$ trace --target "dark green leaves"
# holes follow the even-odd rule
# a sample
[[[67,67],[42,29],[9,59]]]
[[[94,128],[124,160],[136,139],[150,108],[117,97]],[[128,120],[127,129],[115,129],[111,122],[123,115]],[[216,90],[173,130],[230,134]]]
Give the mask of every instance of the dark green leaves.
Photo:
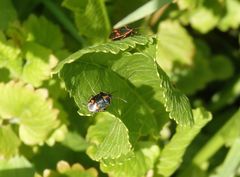
[[[73,11],[75,17],[75,21],[77,26],[80,33],[89,39],[89,41],[96,42],[101,42],[106,41],[110,32],[110,24],[107,15],[103,0],[80,0],[82,1],[74,0],[64,0],[62,5]]]
[[[16,10],[14,8],[11,1],[7,0],[1,0],[0,3],[1,4],[0,7],[0,30],[4,30],[7,29],[8,25],[12,22],[16,20],[17,16]]]

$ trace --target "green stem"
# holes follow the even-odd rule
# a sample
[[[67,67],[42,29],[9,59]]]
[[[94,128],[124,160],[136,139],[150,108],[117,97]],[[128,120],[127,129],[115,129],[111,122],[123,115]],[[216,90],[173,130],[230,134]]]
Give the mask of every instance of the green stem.
[[[83,45],[85,44],[85,40],[80,36],[77,30],[70,20],[68,18],[61,10],[59,7],[50,0],[41,0],[41,1],[45,6],[45,7],[49,9],[52,14],[55,15],[55,16],[57,19],[63,26],[72,36],[75,39],[80,43]]]

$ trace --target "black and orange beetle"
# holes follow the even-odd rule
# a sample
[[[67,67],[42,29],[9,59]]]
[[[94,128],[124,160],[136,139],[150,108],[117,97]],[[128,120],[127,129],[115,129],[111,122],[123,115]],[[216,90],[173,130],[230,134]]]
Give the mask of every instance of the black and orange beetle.
[[[106,108],[110,105],[112,97],[113,96],[109,93],[101,92],[100,93],[94,96],[92,96],[88,102],[88,105],[87,106],[89,111],[94,113],[99,112],[106,110]]]
[[[135,29],[133,28],[127,27],[129,26],[125,26],[117,29],[113,29],[113,30],[110,35],[109,38],[114,41],[115,40],[120,40],[128,37],[133,35],[137,33]]]

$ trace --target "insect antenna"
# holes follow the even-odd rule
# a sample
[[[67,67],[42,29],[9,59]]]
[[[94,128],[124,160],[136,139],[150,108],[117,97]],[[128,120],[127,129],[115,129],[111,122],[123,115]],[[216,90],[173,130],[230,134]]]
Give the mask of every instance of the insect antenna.
[[[112,97],[120,100],[126,103],[129,103],[127,101],[120,97],[116,96],[112,96]],[[116,93],[118,91],[113,91],[112,93],[111,91],[111,95],[113,95],[113,93]]]

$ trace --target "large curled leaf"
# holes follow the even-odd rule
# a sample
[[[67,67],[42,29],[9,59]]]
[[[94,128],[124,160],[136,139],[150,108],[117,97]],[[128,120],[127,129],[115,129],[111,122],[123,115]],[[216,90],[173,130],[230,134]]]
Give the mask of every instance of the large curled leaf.
[[[12,83],[5,84],[0,84],[1,99],[0,102],[0,117],[4,119],[11,120],[19,124],[19,136],[21,140],[25,143],[30,145],[41,144],[45,141],[52,131],[56,128],[58,124],[57,115],[58,111],[52,108],[52,103],[46,99],[46,90],[35,90],[30,86],[25,86],[20,83]]]
[[[160,150],[158,146],[150,142],[143,142],[145,143],[141,143],[137,144],[138,148],[134,153],[134,156],[131,158],[122,163],[120,163],[113,165],[108,165],[101,163],[101,169],[105,172],[106,172],[112,177],[137,177],[141,177],[147,174],[147,172],[153,169],[154,168],[154,164],[159,154]]]
[[[194,125],[191,127],[178,127],[176,132],[173,136],[169,143],[165,146],[160,155],[159,163],[157,164],[158,174],[160,174],[163,176],[171,176],[178,167],[180,164],[185,151],[188,146],[194,138],[199,132],[211,119],[211,114],[205,110],[201,108],[199,108],[193,111],[194,115]]]
[[[88,154],[95,160],[99,161],[104,160],[104,163],[110,163],[109,160],[118,158],[127,159],[131,149],[130,143],[134,146],[139,137],[146,135],[151,135],[158,130],[156,122],[161,122],[158,126],[163,126],[164,119],[166,121],[167,115],[164,106],[165,105],[170,112],[170,116],[182,125],[188,125],[192,123],[191,111],[187,98],[179,92],[175,91],[171,85],[169,80],[165,73],[158,67],[154,59],[156,51],[152,38],[148,38],[141,36],[136,36],[122,41],[111,42],[87,48],[76,52],[59,64],[56,72],[60,71],[60,76],[65,82],[66,87],[75,101],[79,108],[79,113],[83,115],[88,115],[90,114],[87,108],[87,104],[92,95],[95,95],[101,91],[112,93],[113,96],[111,104],[107,109],[112,115],[102,113],[96,115],[99,120],[95,126],[89,129],[88,136],[89,141],[93,144],[88,150]],[[133,48],[143,51],[141,53],[131,49]],[[126,103],[120,99],[126,100]],[[176,106],[177,110],[172,106]]]
[[[88,141],[92,144],[88,149],[88,153],[93,159],[98,161],[102,159],[114,159],[120,157],[121,155],[125,155],[131,151],[131,145],[129,141],[129,138],[128,131],[124,124],[119,119],[108,113],[101,113],[96,116],[97,121],[95,125],[90,127],[88,131],[87,137]]]
[[[124,43],[123,41],[108,43],[105,45],[101,45],[77,52],[64,61],[63,63],[75,61],[75,62],[65,65],[63,69],[61,70],[60,75],[64,80],[67,88],[72,96],[74,97],[75,101],[79,108],[79,113],[85,115],[89,115],[89,112],[87,108],[87,104],[92,95],[95,95],[102,91],[112,93],[113,91],[113,97],[111,105],[107,110],[122,120],[127,127],[130,133],[130,138],[132,141],[136,141],[138,137],[144,134],[153,133],[154,129],[156,129],[156,121],[149,106],[142,96],[145,92],[140,92],[125,78],[118,73],[116,66],[113,70],[113,62],[116,62],[124,57],[120,54],[111,54],[113,52],[119,52],[119,48],[127,49],[132,46],[136,46],[136,43],[145,44],[149,41],[148,38],[141,37],[135,37],[131,40],[127,38]],[[81,55],[85,53],[90,51],[96,51],[82,56]],[[128,102],[126,103],[120,99],[124,99]],[[99,49],[104,51],[102,52],[98,51]],[[118,48],[113,47],[118,45]],[[60,67],[63,66],[60,62]],[[111,53],[105,53],[108,51]]]
[[[160,73],[154,60],[156,54],[153,39],[141,36],[136,36],[120,41],[116,41],[87,48],[79,51],[73,54],[59,64],[54,73],[60,72],[60,77],[64,79],[66,86],[70,93],[74,98],[79,108],[80,108],[79,113],[85,115],[89,114],[86,106],[91,96],[103,91],[108,92],[116,92],[115,96],[125,100],[129,103],[125,103],[119,99],[113,97],[112,105],[108,111],[122,119],[131,133],[133,129],[135,134],[151,132],[156,128],[155,119],[163,120],[167,117],[163,106],[165,105],[170,112],[170,117],[177,121],[179,124],[184,125],[191,124],[192,120],[192,115],[187,98],[179,92],[174,91],[167,76],[166,76],[162,70]],[[131,48],[140,48],[143,52],[142,54],[137,52],[133,54],[126,52],[126,50],[136,52]],[[173,107],[179,107],[184,110],[184,114],[179,114],[177,110],[173,109]],[[140,45],[146,45],[146,49],[141,49]],[[136,120],[132,118],[136,116]],[[173,101],[177,99],[179,101]],[[146,120],[147,124],[144,123]]]

